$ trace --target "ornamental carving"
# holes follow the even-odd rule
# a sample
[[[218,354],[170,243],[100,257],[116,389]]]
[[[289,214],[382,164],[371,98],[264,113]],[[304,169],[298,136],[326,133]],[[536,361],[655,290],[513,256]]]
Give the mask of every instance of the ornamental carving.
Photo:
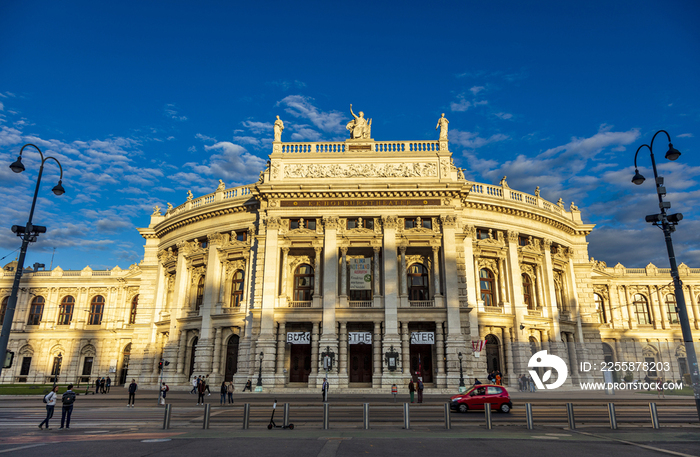
[[[474,226],[470,225],[465,225],[463,229],[466,238],[471,238],[472,240],[476,238],[476,229]]]
[[[686,350],[685,346],[681,345],[679,345],[676,350],[675,353],[675,357],[678,358],[685,358],[686,356]]]
[[[484,268],[489,270],[495,275],[493,276],[498,276],[499,272],[498,268],[498,264],[496,260],[487,258],[477,258],[477,270],[479,271]]]
[[[609,296],[607,287],[605,286],[595,286],[594,289],[594,293],[599,295],[607,301],[609,300]]]
[[[407,177],[437,177],[437,166],[433,163],[402,163],[398,164],[337,164],[321,165],[317,164],[305,165],[287,165],[284,169],[284,174],[285,178],[351,178],[366,177],[370,178]]]
[[[335,216],[325,216],[322,220],[325,229],[330,230],[337,230],[339,227],[339,218]]]
[[[273,179],[277,179],[279,177],[280,171],[280,165],[276,163],[273,163],[271,169],[272,177]]]
[[[522,264],[520,265],[521,273],[529,274],[530,278],[531,278],[535,279],[537,276],[535,270],[533,266],[528,264]]]
[[[316,261],[310,257],[311,256],[304,255],[300,256],[288,256],[288,269],[292,274],[299,265],[307,264],[313,267]]]
[[[428,271],[432,271],[432,262],[430,258],[419,255],[406,255],[406,266],[409,267],[414,264],[422,264]]]
[[[385,229],[397,229],[399,224],[399,218],[395,216],[382,216],[381,221],[382,219],[382,224]]]
[[[281,219],[278,217],[267,217],[266,221],[267,229],[272,230],[277,230],[280,228],[281,224]]]
[[[655,357],[657,354],[657,350],[651,346],[647,346],[643,348],[643,356],[646,357]]]
[[[517,243],[519,234],[518,232],[510,230],[508,230],[507,233],[507,235],[509,243]]]
[[[456,216],[452,215],[447,215],[445,216],[441,216],[440,220],[443,226],[444,227],[455,228],[457,220]]]
[[[235,271],[240,270],[245,270],[245,262],[242,260],[235,260],[233,261],[228,261],[224,262],[224,266],[226,273],[226,278],[229,279]]]
[[[207,238],[208,244],[214,244],[219,245],[223,243],[225,241],[224,237],[225,236],[220,233],[212,233],[207,235]]]

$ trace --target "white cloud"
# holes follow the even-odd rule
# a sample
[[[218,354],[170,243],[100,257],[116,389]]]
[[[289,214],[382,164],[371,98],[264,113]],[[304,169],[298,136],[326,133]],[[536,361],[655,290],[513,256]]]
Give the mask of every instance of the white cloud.
[[[175,104],[166,104],[164,108],[164,112],[166,116],[174,120],[181,121],[186,121],[187,117],[178,113],[178,109]]]
[[[273,130],[273,124],[268,122],[248,121],[243,121],[241,124],[255,134],[271,134]],[[234,133],[238,133],[240,131],[235,130]]]
[[[506,120],[510,119],[514,116],[512,114],[508,113],[501,112],[499,113],[495,113],[496,116],[501,119]]]
[[[480,137],[478,133],[470,132],[464,132],[457,129],[454,129],[449,132],[450,141],[470,149],[474,149],[482,147],[488,144],[508,140],[510,136],[503,134],[494,134],[487,138]]]
[[[204,135],[200,133],[195,134],[195,138],[202,140],[204,142],[210,142],[214,143],[217,141],[216,138],[211,137]]]
[[[486,89],[485,88],[484,86],[474,86],[469,89],[472,93],[473,95],[477,95],[480,92]]]
[[[463,112],[468,110],[471,106],[471,102],[467,101],[463,96],[459,96],[457,102],[451,102],[450,107],[451,111],[456,112]]]
[[[600,128],[598,133],[588,138],[581,138],[573,137],[569,143],[549,149],[540,154],[540,157],[551,157],[561,153],[566,156],[577,155],[586,158],[593,158],[604,149],[612,146],[616,147],[628,145],[636,141],[639,137],[639,129],[635,128],[627,131],[619,132],[610,131],[610,126],[603,124]]]
[[[306,118],[315,126],[325,132],[339,133],[345,129],[344,122],[346,118],[341,112],[335,111],[325,112],[320,110],[312,104],[313,98],[297,95],[291,95],[286,97],[277,103],[278,106],[286,106],[285,111],[297,118]]]
[[[678,135],[679,138],[691,138],[695,136],[691,133],[686,133]]]

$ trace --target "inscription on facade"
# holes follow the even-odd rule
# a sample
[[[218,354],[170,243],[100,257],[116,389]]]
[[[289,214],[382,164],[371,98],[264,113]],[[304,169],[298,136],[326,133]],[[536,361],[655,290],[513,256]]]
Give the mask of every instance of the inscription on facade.
[[[441,199],[395,199],[373,200],[328,199],[327,199],[325,200],[282,200],[279,205],[282,207],[363,207],[388,206],[441,206]]]

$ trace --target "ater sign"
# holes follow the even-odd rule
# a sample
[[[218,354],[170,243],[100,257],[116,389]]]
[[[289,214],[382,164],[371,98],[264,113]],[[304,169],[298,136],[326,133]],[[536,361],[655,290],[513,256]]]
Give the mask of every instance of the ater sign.
[[[411,344],[434,344],[434,332],[411,332]]]

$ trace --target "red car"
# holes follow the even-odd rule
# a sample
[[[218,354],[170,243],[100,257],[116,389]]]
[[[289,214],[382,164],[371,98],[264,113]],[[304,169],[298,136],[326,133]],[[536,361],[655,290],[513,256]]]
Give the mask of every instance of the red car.
[[[484,403],[490,403],[492,411],[495,409],[504,413],[508,413],[512,408],[512,402],[506,389],[502,386],[480,384],[471,388],[468,392],[451,397],[450,409],[464,413],[470,410],[484,410]]]

